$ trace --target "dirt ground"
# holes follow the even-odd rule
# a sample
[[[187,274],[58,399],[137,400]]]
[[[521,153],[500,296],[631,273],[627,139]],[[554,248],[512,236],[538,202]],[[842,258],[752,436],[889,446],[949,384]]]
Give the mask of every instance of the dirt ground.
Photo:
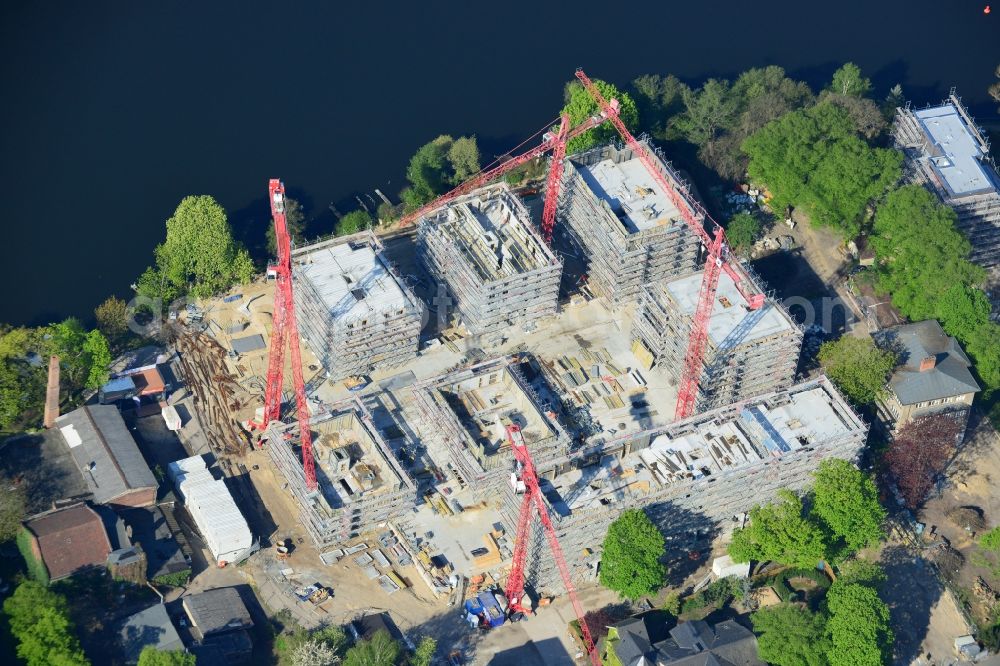
[[[932,533],[931,544],[948,543],[965,557],[965,563],[956,580],[957,587],[969,592],[974,618],[978,621],[986,620],[983,606],[971,591],[978,577],[985,579],[993,589],[1000,589],[1000,578],[987,567],[976,565],[975,560],[977,532],[956,524],[947,515],[954,509],[965,506],[977,507],[982,510],[986,524],[985,531],[1000,524],[1000,496],[996,491],[1000,475],[1000,438],[987,419],[974,409],[964,444],[948,470],[946,483],[926,504],[918,519],[927,525],[927,533]]]

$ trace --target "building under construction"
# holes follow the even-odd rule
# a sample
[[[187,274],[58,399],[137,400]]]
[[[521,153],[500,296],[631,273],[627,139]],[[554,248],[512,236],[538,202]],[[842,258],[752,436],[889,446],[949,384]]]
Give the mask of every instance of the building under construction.
[[[414,357],[418,347],[423,305],[397,274],[383,254],[381,245],[372,233],[364,233],[332,239],[296,250],[292,253],[292,266],[295,282],[294,298],[299,330],[332,379],[367,373],[375,369],[400,364]]]
[[[926,186],[957,213],[959,229],[965,233],[972,245],[971,260],[986,268],[989,275],[987,289],[993,308],[994,319],[1000,315],[1000,190],[1000,177],[990,156],[990,148],[986,133],[977,126],[954,91],[942,105],[915,110],[909,104],[896,110],[894,133],[896,145],[906,154],[906,175],[909,180]]]
[[[518,425],[533,455],[544,459],[556,457],[569,450],[570,438],[558,421],[548,415],[559,404],[556,396],[548,392],[540,377],[536,377],[534,385],[525,377],[520,359],[505,356],[434,378],[415,386],[413,393],[422,438],[444,462],[440,463],[456,477],[460,486],[469,488],[479,500],[496,496],[496,484],[505,482],[511,472],[514,460],[506,434],[506,425]]]
[[[567,157],[559,201],[558,224],[570,232],[587,259],[588,288],[596,296],[604,296],[613,308],[638,300],[642,286],[690,272],[697,267],[700,241],[683,220],[671,197],[658,185],[632,150],[608,145]],[[673,183],[681,196],[689,196],[686,187],[674,170],[659,158],[658,165],[668,182]]]
[[[301,522],[321,553],[359,536],[373,532],[387,521],[396,519],[410,512],[417,501],[417,487],[374,426],[371,415],[360,399],[354,398],[325,408],[324,413],[312,417],[313,447],[318,488],[308,491],[299,447],[293,445],[283,436],[298,427],[274,422],[267,434],[269,454],[278,472],[285,478],[289,492],[299,508]]]
[[[534,455],[544,497],[573,580],[580,582],[596,578],[607,527],[627,508],[643,508],[667,539],[666,551],[687,560],[689,555],[709,552],[714,536],[741,524],[742,516],[754,506],[772,500],[781,488],[799,490],[810,482],[810,476],[822,460],[832,458],[855,460],[867,437],[867,426],[823,375],[779,392],[766,394],[751,401],[706,412],[669,425],[593,444],[582,449],[568,461]],[[538,590],[558,591],[562,587],[554,559],[548,555],[541,528],[536,523],[528,558],[529,579]],[[515,526],[521,499],[510,483],[500,484],[501,513],[510,530]]]
[[[704,411],[733,403],[757,395],[787,388],[794,379],[803,336],[802,331],[786,310],[773,299],[766,299],[760,308],[753,311],[728,272],[722,271],[708,327],[708,335],[695,406],[696,411]],[[646,285],[632,329],[633,353],[646,368],[658,367],[679,382],[701,288],[703,271],[698,271],[670,281]]]
[[[532,224],[528,211],[505,183],[476,190],[425,216],[419,224],[419,250],[421,259],[434,278],[447,288],[460,322],[473,334],[493,333],[512,325],[526,325],[556,312],[562,265],[560,260],[546,245]]]

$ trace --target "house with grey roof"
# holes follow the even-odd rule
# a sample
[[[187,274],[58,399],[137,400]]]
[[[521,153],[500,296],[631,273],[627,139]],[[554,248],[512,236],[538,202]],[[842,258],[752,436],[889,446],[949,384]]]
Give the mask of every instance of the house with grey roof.
[[[137,664],[141,652],[147,647],[152,647],[158,650],[165,651],[185,650],[185,647],[163,604],[157,604],[141,611],[127,618],[124,622],[119,632],[119,640],[125,663],[131,665]]]
[[[948,336],[936,320],[927,320],[882,330],[874,336],[879,347],[894,350],[899,356],[899,363],[889,379],[887,395],[878,401],[878,421],[883,430],[891,434],[917,418],[932,414],[949,413],[961,422],[963,436],[973,398],[980,389],[970,370],[972,363],[955,338]]]
[[[214,589],[186,596],[182,600],[183,607],[191,623],[194,635],[200,640],[213,635],[250,629],[254,626],[249,611],[243,602],[237,589],[232,587]]]
[[[631,618],[612,627],[609,636],[609,644],[619,662],[624,666],[766,666],[757,656],[757,641],[753,633],[733,620],[727,620],[710,626],[706,621],[682,622],[668,629],[668,621],[661,615],[654,612]]]
[[[117,408],[109,405],[86,405],[57,418],[55,424],[79,472],[82,476],[95,503],[121,507],[152,506],[155,502],[158,484]]]

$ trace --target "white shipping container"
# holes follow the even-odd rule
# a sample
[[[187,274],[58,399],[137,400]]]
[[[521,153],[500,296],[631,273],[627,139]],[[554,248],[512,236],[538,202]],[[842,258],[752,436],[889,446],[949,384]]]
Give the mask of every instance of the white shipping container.
[[[252,546],[253,538],[245,519],[235,502],[224,481],[215,479],[200,455],[170,463],[168,473],[173,480],[178,492],[210,551],[218,564],[231,562]]]

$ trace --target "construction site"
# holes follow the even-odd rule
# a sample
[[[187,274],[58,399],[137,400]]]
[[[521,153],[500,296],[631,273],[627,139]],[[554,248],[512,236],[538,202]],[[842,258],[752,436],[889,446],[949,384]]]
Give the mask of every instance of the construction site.
[[[894,135],[896,147],[906,155],[906,177],[912,182],[926,186],[957,213],[957,226],[967,237],[972,245],[970,259],[988,270],[987,292],[991,301],[994,320],[1000,316],[1000,189],[1000,176],[990,156],[990,146],[987,133],[976,124],[953,89],[948,98],[942,104],[921,109],[912,109],[909,103],[896,109]]]
[[[444,207],[422,219],[419,225],[419,256],[436,283],[445,287],[452,300],[457,320],[472,334],[492,333],[509,326],[529,326],[541,318],[554,314],[557,306],[562,263],[543,240],[524,205],[505,183],[479,190],[450,202]]]
[[[370,231],[351,236],[332,239],[292,251],[293,272],[296,280],[295,303],[303,336],[331,379],[339,379],[402,363],[416,355],[422,319],[422,305],[382,253],[382,245]]]
[[[684,221],[676,204],[630,149],[607,145],[574,155],[566,160],[557,218],[560,224],[569,231],[587,259],[588,288],[594,295],[604,297],[614,307],[638,300],[643,286],[695,270],[699,259],[699,240]],[[643,142],[642,147],[655,156],[655,164],[661,175],[677,191],[689,196],[680,178]]]
[[[315,438],[311,453],[315,459],[317,486],[310,489],[303,468],[301,446],[293,446],[284,436],[289,427],[273,423],[267,437],[269,444],[267,449],[273,463],[285,480],[300,510],[301,522],[318,549],[323,550],[375,531],[378,527],[411,511],[417,500],[416,486],[374,426],[371,414],[360,400],[356,398],[327,406],[313,416],[310,423]]]
[[[719,279],[719,285],[708,326],[708,338],[697,388],[696,409],[700,411],[722,407],[754,396],[787,388],[794,378],[804,333],[784,307],[773,299],[766,299],[761,307],[753,310],[728,273],[723,272]],[[659,367],[677,382],[681,380],[680,374],[697,305],[703,274],[699,271],[670,281],[645,285],[639,309],[633,329],[633,351],[646,368]]]
[[[270,532],[282,550],[255,556],[274,603],[294,603],[295,583],[312,577],[349,590],[324,602],[327,614],[393,603],[410,627],[456,603],[491,627],[529,615],[536,600],[564,597],[582,617],[576,588],[597,578],[606,528],[626,508],[644,509],[667,538],[668,551],[697,569],[722,552],[728,534],[781,488],[800,489],[823,458],[856,459],[868,428],[823,376],[792,385],[803,334],[784,309],[765,295],[760,282],[726,250],[725,236],[662,156],[632,136],[618,117],[617,101],[605,99],[581,71],[577,75],[601,111],[574,128],[565,117],[536,147],[490,168],[407,216],[382,240],[367,232],[291,250],[284,217],[284,184],[275,178],[269,187],[279,255],[258,295],[238,309],[263,341],[228,340],[230,325],[217,324],[219,340],[234,351],[213,356],[239,387],[219,417],[253,432],[248,452],[224,432],[225,453],[249,457],[247,474],[276,524]],[[552,152],[542,205],[527,206],[506,184],[490,185],[510,170]],[[624,143],[565,157],[565,142],[602,123],[614,124]],[[572,293],[560,293],[563,240],[583,253],[589,277]],[[481,603],[484,590],[503,591],[509,604],[498,616]],[[421,303],[411,286],[431,300],[434,282],[447,290],[451,304]],[[437,326],[421,320],[427,304],[438,307]],[[595,645],[585,629],[581,649],[597,661]],[[554,240],[557,225],[569,232]]]

